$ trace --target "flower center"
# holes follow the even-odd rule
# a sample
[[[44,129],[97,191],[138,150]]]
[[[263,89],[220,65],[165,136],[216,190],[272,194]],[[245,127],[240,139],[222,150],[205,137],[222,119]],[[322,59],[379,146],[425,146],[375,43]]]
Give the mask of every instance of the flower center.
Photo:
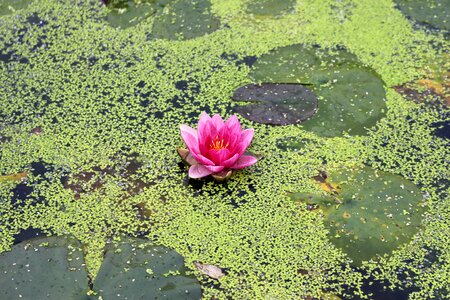
[[[209,148],[209,149],[213,149],[217,151],[218,151],[224,148],[228,148],[229,144],[228,141],[226,144],[224,140],[225,139],[219,139],[219,138],[217,135],[214,140],[210,143]]]

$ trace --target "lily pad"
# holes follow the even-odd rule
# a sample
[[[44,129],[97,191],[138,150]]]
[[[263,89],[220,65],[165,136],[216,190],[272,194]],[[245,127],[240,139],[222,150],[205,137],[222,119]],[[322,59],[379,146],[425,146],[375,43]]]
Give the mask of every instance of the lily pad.
[[[81,250],[81,244],[77,241],[68,237],[48,237],[33,239],[13,246],[11,251],[0,254],[0,285],[2,288],[2,299],[52,299],[56,300],[65,299],[85,299],[89,289],[87,273],[83,265],[83,254]]]
[[[18,10],[26,8],[31,2],[31,0],[0,0],[0,16],[9,14],[14,12]]]
[[[339,136],[346,132],[352,135],[363,135],[367,133],[367,129],[375,125],[377,121],[385,115],[386,106],[385,101],[385,91],[383,82],[373,70],[362,65],[353,54],[341,49],[332,50],[302,45],[293,45],[275,50],[261,57],[255,64],[251,76],[255,82],[292,83],[307,85],[319,97],[318,110],[314,117],[303,123],[303,127],[319,135],[328,137]]]
[[[248,3],[247,7],[247,11],[256,15],[265,15],[278,16],[290,11],[294,10],[296,2],[295,0],[285,0],[281,1],[277,0],[255,0]]]
[[[111,244],[107,247],[104,261],[96,278],[94,284],[94,290],[105,299],[149,299],[150,295],[154,299],[201,299],[201,289],[196,278],[185,276],[185,270],[183,257],[173,250],[162,246],[157,246],[139,239],[133,239],[131,238],[115,244]]]
[[[188,0],[179,0],[171,3],[167,8],[156,15],[152,30],[151,37],[155,38],[177,40],[181,39],[184,40],[195,38],[213,32],[219,28],[219,19],[212,14],[210,1],[206,0],[196,0],[192,1]]]
[[[99,272],[93,284],[93,289],[96,293],[95,299],[146,299],[200,299],[201,295],[201,289],[196,279],[185,275],[183,258],[173,250],[162,246],[157,246],[145,240],[129,238],[118,243],[108,245],[105,253],[105,257]],[[35,239],[15,245],[10,252],[6,252],[0,255],[0,281],[3,291],[4,299],[91,299],[87,294],[89,290],[88,277],[85,267],[81,244],[71,237],[48,237]]]
[[[252,102],[256,103],[236,107],[235,110],[248,119],[260,123],[267,124],[280,125],[297,124],[310,118],[317,110],[317,97],[307,88],[298,84],[278,84],[266,83],[260,85],[252,84],[241,87],[236,90],[233,95],[233,100],[240,101]]]
[[[294,193],[292,199],[306,204],[310,207],[318,207],[323,214],[325,223],[329,228],[330,240],[345,252],[353,259],[355,265],[360,265],[362,261],[371,259],[390,252],[404,243],[408,242],[419,229],[422,218],[422,214],[425,210],[422,195],[419,190],[414,184],[400,176],[365,167],[356,169],[332,173],[328,175],[326,182],[340,187],[335,193],[317,194]]]
[[[450,1],[446,0],[393,0],[399,7],[402,12],[406,15],[418,22],[428,24],[439,29],[450,30],[450,12],[449,14]]]
[[[108,14],[107,19],[109,23],[112,27],[121,28],[127,28],[135,25],[153,15],[158,11],[162,11],[166,5],[171,1],[169,0],[115,0],[111,1],[108,1],[107,7],[108,7],[110,11]]]

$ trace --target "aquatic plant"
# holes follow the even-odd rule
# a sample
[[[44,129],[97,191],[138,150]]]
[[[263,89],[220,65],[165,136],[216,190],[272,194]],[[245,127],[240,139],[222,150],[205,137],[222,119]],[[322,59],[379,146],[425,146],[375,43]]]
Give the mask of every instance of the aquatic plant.
[[[186,125],[181,125],[180,128],[182,137],[189,150],[189,154],[185,149],[179,149],[178,151],[181,157],[190,165],[189,172],[189,177],[194,178],[201,178],[213,174],[217,180],[222,180],[229,178],[232,174],[232,170],[242,169],[257,163],[257,158],[251,155],[243,155],[253,138],[254,133],[254,129],[248,129],[242,130],[238,118],[234,115],[224,122],[220,115],[216,114],[211,118],[203,111],[198,124],[198,131]]]
[[[25,241],[12,247],[11,251],[0,254],[0,270],[3,275],[0,279],[0,283],[5,289],[3,299],[21,298],[26,299],[109,299],[114,298],[118,299],[145,298],[149,295],[154,299],[201,299],[201,289],[198,281],[191,275],[186,274],[183,257],[172,249],[154,243],[146,239],[122,237],[106,245],[104,252],[104,258],[97,276],[89,280],[85,261],[86,257],[82,250],[83,246],[79,241],[71,236],[63,235],[38,238]]]
[[[121,236],[139,235],[178,252],[200,282],[203,299],[282,299],[323,298],[325,292],[346,299],[399,299],[396,293],[410,294],[410,299],[449,299],[450,249],[448,245],[450,210],[448,159],[450,152],[447,138],[440,134],[447,126],[448,114],[437,100],[412,101],[393,87],[423,79],[435,80],[427,74],[430,61],[447,53],[450,45],[444,35],[416,22],[391,0],[295,1],[269,13],[259,8],[281,0],[196,0],[197,6],[186,0],[129,0],[127,12],[119,14],[112,0],[106,7],[96,1],[0,0],[0,99],[0,174],[7,176],[25,171],[29,175],[22,180],[3,180],[0,184],[0,253],[11,249],[18,233],[22,235],[34,228],[51,235],[72,235],[82,244],[88,276],[100,278],[109,241]],[[330,207],[326,215],[291,200],[289,193],[323,194],[319,184],[310,179],[319,170],[327,171],[331,183],[339,183],[343,196],[360,185],[346,186],[339,178],[341,169],[365,166],[400,177],[416,186],[423,195],[427,210],[420,218],[418,230],[388,251],[377,251],[376,259],[363,258],[360,266],[353,265],[362,249],[341,247],[331,235],[331,217],[342,218],[342,223],[358,225],[356,208],[348,214],[338,213],[352,203],[373,202],[378,198],[353,199],[342,196],[340,207]],[[228,116],[236,113],[243,128],[254,128],[256,136],[250,150],[265,157],[252,167],[240,171],[224,184],[201,180],[188,180],[173,149],[183,145],[177,124],[197,124],[200,111]],[[236,89],[251,84],[286,84],[308,87],[317,97],[318,112],[304,123],[275,126],[250,120],[240,107],[255,104],[284,107],[290,99],[275,98],[268,101],[240,101],[232,98]],[[194,262],[219,268],[225,275],[218,280],[203,273]],[[95,279],[94,288],[105,300],[111,291]],[[402,214],[382,217],[390,224],[411,216]],[[143,269],[144,277],[158,272],[154,265]],[[373,233],[377,247],[389,243]]]

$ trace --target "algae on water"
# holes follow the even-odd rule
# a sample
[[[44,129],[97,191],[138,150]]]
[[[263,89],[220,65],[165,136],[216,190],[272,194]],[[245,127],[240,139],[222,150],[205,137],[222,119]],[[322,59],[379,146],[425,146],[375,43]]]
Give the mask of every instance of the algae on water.
[[[197,275],[204,298],[285,299],[337,295],[343,298],[371,298],[370,282],[383,282],[395,289],[407,289],[410,299],[445,298],[449,296],[450,252],[447,246],[450,233],[448,138],[437,136],[433,124],[446,124],[449,120],[448,107],[442,105],[444,94],[431,101],[415,102],[396,92],[394,87],[429,77],[429,67],[435,57],[444,57],[450,48],[444,32],[418,25],[390,0],[286,1],[275,10],[269,9],[277,1],[229,0],[200,0],[191,5],[185,1],[127,1],[128,9],[119,14],[114,5],[106,7],[97,1],[0,1],[0,178],[15,178],[15,174],[28,173],[24,181],[4,180],[0,182],[0,251],[8,256],[16,235],[28,228],[38,229],[49,235],[73,235],[82,245],[88,274],[100,274],[106,243],[123,235],[142,235],[179,253],[185,260],[185,266]],[[179,124],[196,124],[201,112],[218,113],[227,118],[239,104],[230,99],[237,88],[263,80],[267,83],[309,83],[318,98],[319,113],[300,125],[276,126],[261,124],[239,117],[244,127],[256,129],[250,152],[262,154],[263,159],[225,183],[188,180],[175,150],[182,145]],[[415,191],[414,204],[423,196],[427,211],[413,219],[418,231],[399,231],[401,242],[393,244],[388,251],[378,251],[376,260],[368,261],[371,256],[361,252],[359,268],[354,268],[351,253],[330,238],[331,227],[327,218],[293,202],[289,196],[294,192],[312,194],[321,193],[320,187],[309,179],[325,167],[331,175],[343,169],[370,167],[377,175],[386,172]],[[218,280],[203,276],[194,268],[195,261],[220,267],[226,274]],[[147,266],[141,270],[147,275],[156,268]]]

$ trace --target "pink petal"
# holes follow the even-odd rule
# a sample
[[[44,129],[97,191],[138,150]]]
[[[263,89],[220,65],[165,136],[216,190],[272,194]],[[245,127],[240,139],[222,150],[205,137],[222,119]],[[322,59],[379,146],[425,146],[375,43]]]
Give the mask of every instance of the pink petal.
[[[242,131],[240,123],[236,115],[232,115],[225,123],[228,128],[232,134],[240,135]]]
[[[244,144],[246,149],[249,146],[253,138],[254,134],[254,129],[250,128],[251,129],[247,129],[243,131],[242,131],[241,135],[241,139],[240,143]]]
[[[202,165],[201,165],[197,164],[199,165],[194,165],[189,168],[189,177],[192,178],[196,179],[197,178],[201,178],[209,175],[213,173]]]
[[[211,117],[205,112],[202,112],[199,120],[198,127],[199,128],[205,124],[211,121]]]
[[[250,144],[254,134],[254,129],[247,129],[242,132],[240,141],[238,141],[238,145],[236,148],[235,152],[239,153],[241,155],[243,154]]]
[[[226,142],[228,142],[230,135],[230,133],[228,127],[224,126],[223,126],[219,129],[218,133],[218,137],[220,140],[223,139],[226,145]]]
[[[191,152],[195,152],[197,153],[199,152],[198,141],[197,131],[187,125],[180,125],[181,135],[185,143]]]
[[[213,173],[217,173],[223,170],[224,168],[224,166],[211,166],[205,165],[204,167]]]
[[[254,157],[249,155],[242,155],[231,168],[232,169],[242,169],[249,166],[254,164],[257,162],[257,158]]]
[[[222,162],[228,159],[231,155],[230,151],[228,149],[224,148],[217,151],[217,150],[212,149],[208,151],[208,158],[210,158],[212,162],[213,161],[215,165],[222,165]]]
[[[212,141],[217,135],[217,130],[212,123],[211,119],[207,120],[206,118],[204,122],[202,120],[199,122],[198,133],[199,149],[202,154],[205,155],[208,149],[209,145]]]
[[[235,154],[231,157],[221,163],[225,168],[229,168],[234,165],[239,158],[241,156],[237,153]]]
[[[212,119],[212,123],[217,130],[217,131],[221,130],[219,129],[224,126],[224,122],[220,115],[216,114],[214,115],[213,115]]]
[[[190,152],[191,154],[198,163],[206,165],[215,165],[215,163],[211,160],[202,155],[203,154],[198,153]]]

